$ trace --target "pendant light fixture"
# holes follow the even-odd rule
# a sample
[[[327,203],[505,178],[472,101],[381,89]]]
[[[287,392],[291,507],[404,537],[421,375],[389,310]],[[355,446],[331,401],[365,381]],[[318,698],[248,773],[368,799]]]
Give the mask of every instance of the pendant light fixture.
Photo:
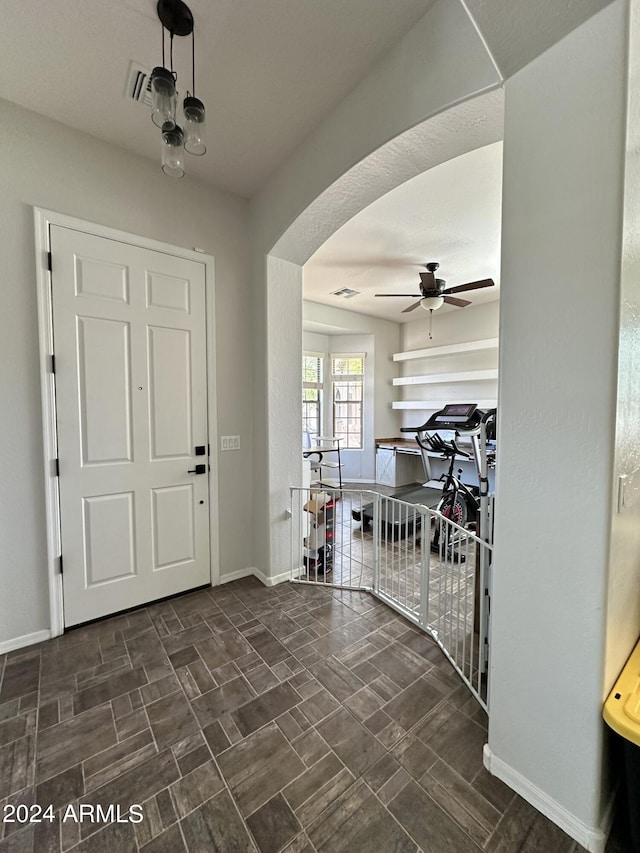
[[[162,66],[155,67],[151,75],[152,120],[162,131],[162,169],[165,174],[175,177],[181,177],[185,175],[184,152],[198,156],[204,155],[206,151],[205,124],[205,108],[203,103],[195,94],[195,45],[193,16],[188,6],[181,0],[158,0],[157,13],[162,25]],[[192,36],[192,92],[188,91],[182,105],[183,127],[179,123],[177,108],[177,75],[173,66],[173,36],[188,36]],[[169,69],[165,65],[165,30],[170,34]]]

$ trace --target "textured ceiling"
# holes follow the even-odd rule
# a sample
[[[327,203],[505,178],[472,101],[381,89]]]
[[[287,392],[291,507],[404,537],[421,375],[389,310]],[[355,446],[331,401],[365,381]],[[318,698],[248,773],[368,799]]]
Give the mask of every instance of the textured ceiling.
[[[248,197],[254,193],[388,50],[434,5],[435,0],[203,0],[190,0],[196,26],[198,95],[206,102],[208,116],[209,150],[205,158],[189,158],[189,175]],[[0,97],[146,157],[159,160],[159,135],[141,105],[124,99],[124,91],[130,60],[150,69],[161,61],[161,31],[153,0],[45,0],[4,0],[0,60]],[[445,0],[461,3],[472,17],[503,78],[508,77],[604,6],[611,0]],[[183,90],[190,81],[190,39],[175,39],[175,65]]]
[[[188,158],[189,174],[215,185],[249,197],[363,76],[428,10],[435,0],[194,0],[189,0],[196,26],[197,92],[207,107],[209,150],[204,158]],[[161,62],[161,29],[153,0],[80,0],[2,0],[1,97],[144,156],[159,159],[159,135],[144,106],[124,99],[125,82],[131,59],[149,69]],[[175,39],[174,66],[185,85],[190,83],[190,39]]]
[[[198,93],[207,106],[209,142],[208,156],[187,160],[190,176],[250,198],[379,59],[435,4],[430,0],[189,0],[196,22]],[[393,191],[341,227],[305,266],[305,297],[310,300],[403,322],[420,315],[401,313],[411,300],[373,298],[373,292],[418,292],[418,271],[426,261],[440,261],[439,275],[450,285],[490,276],[498,283],[499,261],[501,146],[496,144],[445,162]],[[4,0],[0,65],[0,96],[140,155],[159,161],[159,136],[145,108],[123,97],[130,60],[150,69],[161,61],[161,31],[153,0],[79,0]],[[439,0],[461,3],[471,16],[504,80],[610,2],[605,0]],[[184,87],[189,82],[190,40],[175,39],[175,66]],[[362,294],[349,301],[330,295],[339,287],[351,287]],[[494,288],[470,294],[473,303],[498,298]]]
[[[409,313],[401,312],[414,301],[410,298],[375,298],[373,293],[419,293],[419,273],[427,261],[439,261],[438,275],[451,286],[486,277],[494,278],[497,287],[461,294],[475,305],[499,298],[502,146],[498,143],[454,158],[405,183],[364,210],[332,235],[303,268],[305,300],[399,322],[408,322],[421,318],[421,308]],[[503,79],[509,77],[608,4],[610,0],[474,0],[461,0],[477,27]],[[331,292],[346,287],[360,292],[350,300],[336,296]],[[441,312],[466,310],[443,305]],[[307,321],[305,329],[314,330]]]
[[[507,79],[574,29],[609,4],[613,0],[462,0],[481,33],[490,52],[503,78]]]
[[[414,293],[419,298],[419,273],[430,260],[440,262],[439,276],[452,286],[484,278],[493,278],[497,286],[460,295],[475,304],[499,298],[502,143],[494,143],[441,164],[393,190],[354,217],[325,242],[304,267],[304,296],[306,300],[399,322],[408,322],[419,318],[421,309],[403,315],[402,310],[417,300],[410,298],[375,298],[374,293]],[[359,295],[349,299],[333,295],[333,291],[346,287],[359,291]],[[443,306],[440,311],[461,311],[466,309]]]

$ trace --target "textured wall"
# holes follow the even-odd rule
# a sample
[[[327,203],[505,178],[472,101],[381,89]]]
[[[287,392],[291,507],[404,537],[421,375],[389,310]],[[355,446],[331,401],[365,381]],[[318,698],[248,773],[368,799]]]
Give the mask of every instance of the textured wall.
[[[640,632],[640,304],[640,4],[633,0],[631,10],[627,128],[624,186],[624,211],[621,278],[620,330],[616,446],[613,486],[614,500],[617,504],[619,488],[624,506],[613,512],[611,558],[608,591],[607,634],[604,693],[608,692],[636,642]]]
[[[604,730],[601,714],[605,636],[605,595],[609,553],[620,286],[619,276],[625,112],[625,3],[620,0],[583,25],[507,82],[504,151],[503,235],[500,334],[499,423],[500,455],[496,486],[495,564],[493,568],[490,749],[508,775],[541,808],[553,804],[553,817],[578,834],[584,846],[603,841],[598,829],[609,792],[601,780]],[[592,133],[595,115],[606,133]]]

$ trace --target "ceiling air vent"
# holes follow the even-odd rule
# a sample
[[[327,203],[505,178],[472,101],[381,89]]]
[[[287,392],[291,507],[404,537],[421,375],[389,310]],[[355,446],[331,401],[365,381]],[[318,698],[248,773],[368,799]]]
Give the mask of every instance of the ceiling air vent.
[[[131,60],[130,64],[125,89],[125,97],[140,103],[150,108],[151,104],[151,92],[150,85],[151,71],[139,65],[139,64]]]
[[[353,297],[360,294],[360,292],[349,288],[342,288],[342,289],[332,292],[332,295],[340,296],[346,299],[354,298]]]

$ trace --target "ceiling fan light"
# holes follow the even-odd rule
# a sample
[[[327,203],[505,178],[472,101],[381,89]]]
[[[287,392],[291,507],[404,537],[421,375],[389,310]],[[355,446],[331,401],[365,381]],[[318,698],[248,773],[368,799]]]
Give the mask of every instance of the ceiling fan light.
[[[163,128],[168,123],[175,125],[176,103],[176,89],[174,75],[164,67],[158,66],[153,69],[150,82],[152,98],[152,110],[151,114],[152,120],[156,126]]]
[[[201,100],[193,96],[189,96],[184,99],[183,106],[185,130],[185,139],[184,146],[186,151],[190,154],[198,156],[203,156],[206,152],[206,142],[205,133],[206,129],[205,116],[205,107]]]
[[[162,171],[169,176],[180,178],[184,176],[185,172],[184,163],[184,133],[180,127],[167,121],[162,128]]]
[[[436,310],[442,306],[444,302],[444,298],[441,296],[432,296],[428,297],[425,297],[420,300],[420,306],[425,310]]]

